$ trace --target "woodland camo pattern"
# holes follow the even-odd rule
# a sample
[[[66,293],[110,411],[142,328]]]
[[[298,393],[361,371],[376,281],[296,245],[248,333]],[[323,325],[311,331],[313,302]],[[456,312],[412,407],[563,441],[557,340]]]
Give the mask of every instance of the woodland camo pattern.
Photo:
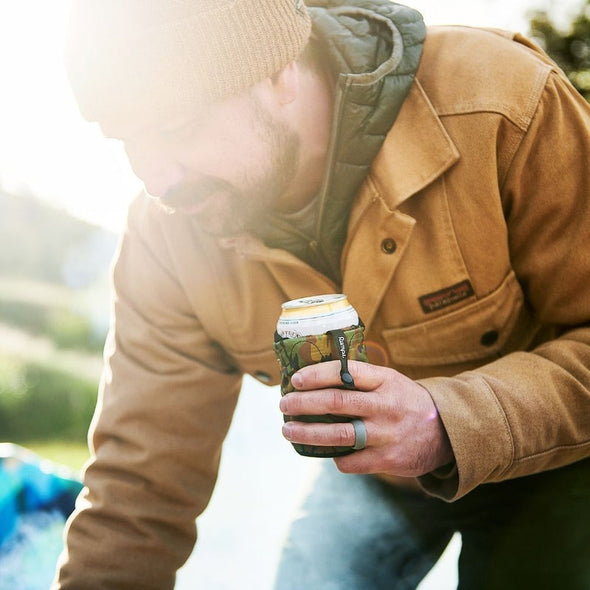
[[[333,336],[329,333],[293,338],[282,338],[276,334],[273,347],[281,369],[281,396],[294,391],[291,381],[291,376],[302,367],[326,361],[339,360],[339,356]],[[364,343],[364,326],[362,325],[343,331],[346,338],[348,360],[367,361]],[[293,443],[295,449],[300,455],[316,457],[332,457],[344,455],[354,452],[352,447],[335,447],[304,445]],[[285,421],[294,420],[308,422],[335,422],[350,421],[348,417],[329,415],[322,416],[284,416]]]

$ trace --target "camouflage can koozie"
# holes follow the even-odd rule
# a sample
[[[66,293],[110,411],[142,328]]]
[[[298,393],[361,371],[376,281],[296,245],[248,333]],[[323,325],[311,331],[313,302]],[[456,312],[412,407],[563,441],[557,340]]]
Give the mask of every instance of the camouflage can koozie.
[[[332,360],[342,360],[343,356],[351,360],[367,361],[364,343],[364,325],[360,321],[358,326],[342,330],[334,330],[323,334],[290,338],[282,338],[276,333],[273,347],[281,368],[281,396],[294,391],[291,381],[291,377],[296,371],[305,366]],[[355,451],[350,447],[305,445],[293,443],[295,450],[302,455],[312,457],[335,457],[349,454]],[[285,421],[294,420],[305,422],[348,422],[350,418],[328,414],[320,416],[284,416]]]

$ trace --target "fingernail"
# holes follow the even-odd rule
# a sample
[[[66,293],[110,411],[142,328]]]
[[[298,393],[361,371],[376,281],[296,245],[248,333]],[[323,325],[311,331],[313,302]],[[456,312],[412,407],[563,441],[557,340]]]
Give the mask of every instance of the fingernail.
[[[286,409],[287,402],[284,396],[279,402],[279,408],[281,411],[281,412],[285,413],[287,408]]]
[[[291,382],[294,387],[297,388],[301,387],[303,383],[302,377],[299,373],[295,373],[291,378]]]

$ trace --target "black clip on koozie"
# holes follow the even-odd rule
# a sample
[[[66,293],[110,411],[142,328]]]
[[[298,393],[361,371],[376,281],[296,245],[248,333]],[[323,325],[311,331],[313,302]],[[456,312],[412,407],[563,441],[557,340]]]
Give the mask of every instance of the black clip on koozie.
[[[343,387],[349,390],[355,389],[355,385],[354,380],[348,369],[348,346],[345,334],[342,330],[336,329],[328,332],[333,338],[335,348],[341,364],[340,377]]]

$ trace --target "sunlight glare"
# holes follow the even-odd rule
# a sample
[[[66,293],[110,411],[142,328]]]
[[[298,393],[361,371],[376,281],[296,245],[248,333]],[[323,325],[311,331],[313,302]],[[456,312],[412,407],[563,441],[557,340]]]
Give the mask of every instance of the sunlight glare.
[[[68,84],[63,63],[64,32],[69,1],[61,0],[46,1],[40,0],[0,0],[0,73],[5,83],[0,98],[0,128],[2,132],[0,143],[0,186],[14,193],[32,193],[68,210],[73,214],[113,229],[121,228],[126,203],[141,186],[130,170],[119,145],[104,140],[97,126],[86,123],[79,114]]]
[[[32,193],[75,215],[116,230],[122,227],[126,205],[142,185],[132,173],[119,144],[103,139],[97,126],[86,123],[79,114],[67,82],[63,61],[64,36],[69,0],[0,0],[0,75],[3,83],[0,97],[0,188],[16,193]],[[471,2],[427,0],[407,1],[407,4],[423,12],[427,24],[463,24],[506,28],[527,33],[527,11],[533,9],[548,9],[557,22],[566,21],[583,0],[475,0]]]

